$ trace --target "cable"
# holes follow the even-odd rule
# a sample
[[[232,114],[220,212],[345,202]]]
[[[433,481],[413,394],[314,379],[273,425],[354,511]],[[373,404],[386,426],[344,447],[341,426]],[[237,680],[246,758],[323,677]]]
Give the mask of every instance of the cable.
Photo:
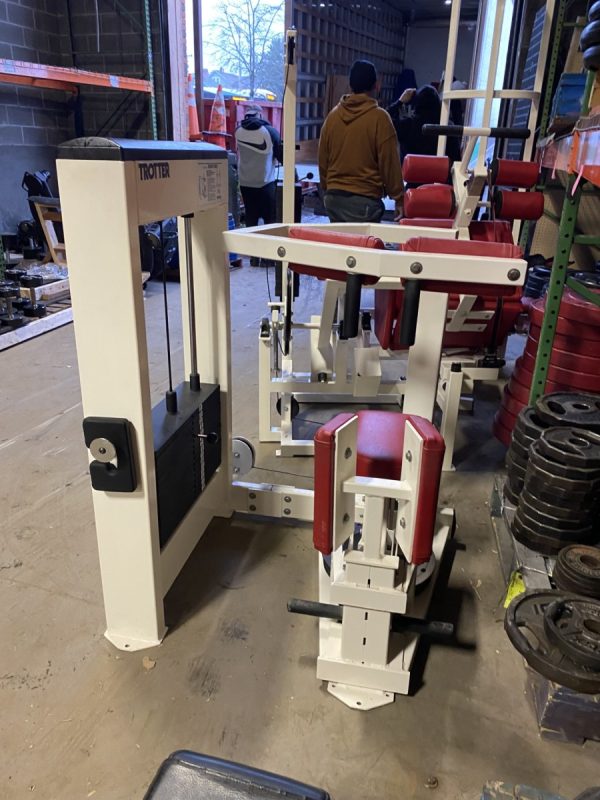
[[[170,342],[170,333],[166,278],[166,266],[163,231],[163,221],[161,220],[159,224],[161,251],[163,292],[167,354],[168,376],[169,388],[165,396],[167,411],[171,413],[177,413],[177,394],[173,391],[172,374],[171,349]]]

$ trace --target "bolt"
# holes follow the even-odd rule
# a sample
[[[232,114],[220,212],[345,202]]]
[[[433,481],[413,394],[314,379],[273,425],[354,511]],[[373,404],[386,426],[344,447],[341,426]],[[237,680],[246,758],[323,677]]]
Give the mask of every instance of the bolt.
[[[254,511],[256,511],[256,506],[254,505],[250,505],[249,508],[249,510],[253,512]]]
[[[439,782],[436,776],[431,776],[429,777],[428,777],[425,783],[425,787],[429,789],[435,789],[439,786]]]
[[[285,508],[283,511],[284,515],[288,516],[291,515],[291,510],[289,508]]]
[[[343,517],[343,522],[346,523],[350,520],[350,515],[347,513],[345,513]]]
[[[408,450],[405,455],[405,459],[409,462],[413,461],[412,460],[412,452],[409,450]]]
[[[256,498],[256,494],[254,492],[250,492],[249,495],[249,499],[255,500],[254,499]]]
[[[233,470],[234,474],[238,474],[240,472],[240,468],[236,466]]]
[[[291,503],[291,497],[289,496],[284,496],[284,502],[287,503]]]
[[[102,447],[99,448],[99,453],[101,454],[105,454],[106,452],[106,448]]]
[[[423,265],[419,262],[413,262],[410,266],[410,271],[414,274],[420,274],[423,270]]]
[[[346,263],[349,268],[354,268],[356,265],[356,260],[354,257],[350,256],[346,259]]]
[[[234,454],[234,458],[240,459],[238,458],[240,458],[240,454],[239,452],[235,452]]]
[[[352,451],[350,447],[346,448],[344,455],[346,459],[349,459],[352,455]]]
[[[402,517],[399,522],[401,528],[405,529],[406,527],[406,521],[404,517]]]
[[[277,250],[277,253],[279,257],[284,258],[286,254],[286,250],[283,246],[279,246]]]
[[[508,271],[507,276],[510,281],[515,281],[519,279],[521,274],[519,270],[514,268]]]

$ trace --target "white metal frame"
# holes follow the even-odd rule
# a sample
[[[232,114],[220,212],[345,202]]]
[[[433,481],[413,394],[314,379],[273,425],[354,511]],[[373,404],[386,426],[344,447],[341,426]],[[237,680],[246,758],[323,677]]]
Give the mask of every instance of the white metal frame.
[[[136,650],[159,644],[166,632],[163,598],[214,515],[227,516],[233,512],[231,493],[231,437],[229,272],[221,234],[227,223],[227,160],[203,161],[201,152],[195,160],[170,160],[163,152],[159,157],[168,179],[143,181],[136,161],[74,160],[58,158],[57,164],[64,224],[71,266],[70,283],[84,416],[128,418],[133,427],[138,486],[132,494],[92,491],[107,625],[106,636],[119,649]],[[155,459],[151,417],[152,409],[141,275],[138,226],[149,222],[191,213],[193,266],[195,291],[196,340],[201,381],[221,384],[221,467],[162,550],[159,545]],[[186,280],[182,270],[182,302],[185,375],[190,373],[190,338]],[[90,247],[99,229],[109,232],[110,249]],[[82,203],[81,186],[95,186]]]
[[[449,508],[440,512],[436,525],[433,548],[432,570],[428,586],[415,595],[418,568],[410,564],[414,537],[416,507],[422,475],[422,457],[423,441],[408,421],[404,436],[405,456],[399,480],[356,477],[356,457],[357,417],[353,417],[336,431],[334,474],[335,494],[333,540],[334,546],[328,575],[319,555],[319,598],[321,602],[342,606],[342,623],[325,618],[319,620],[319,655],[317,661],[317,678],[326,681],[329,692],[350,707],[365,711],[393,702],[396,693],[407,694],[418,634],[402,633],[401,647],[391,648],[391,614],[425,618],[442,555],[453,525],[453,513]],[[354,505],[361,507],[360,541],[354,540]]]

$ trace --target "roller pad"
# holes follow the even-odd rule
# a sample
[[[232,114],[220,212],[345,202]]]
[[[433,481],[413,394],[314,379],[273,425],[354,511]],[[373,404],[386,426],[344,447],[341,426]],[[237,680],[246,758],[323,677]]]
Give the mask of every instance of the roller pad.
[[[406,182],[418,184],[447,183],[450,173],[450,162],[447,156],[435,156],[410,154],[405,157],[402,166],[403,177]]]
[[[538,220],[543,215],[544,207],[544,200],[543,193],[539,192],[521,192],[496,189],[494,193],[494,203],[495,213],[498,218],[508,220]]]
[[[434,183],[407,190],[405,194],[404,209],[404,216],[411,218],[427,217],[432,218],[452,218],[455,212],[455,200],[452,188],[445,184]]]

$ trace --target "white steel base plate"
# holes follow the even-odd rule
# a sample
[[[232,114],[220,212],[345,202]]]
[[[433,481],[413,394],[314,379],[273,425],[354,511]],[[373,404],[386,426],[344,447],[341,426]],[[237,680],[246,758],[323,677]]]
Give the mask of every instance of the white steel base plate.
[[[118,649],[127,652],[133,652],[155,647],[161,644],[167,632],[166,626],[161,638],[151,641],[129,637],[117,634],[112,634],[107,630],[104,635],[106,639]]]
[[[350,708],[354,708],[358,710],[369,710],[393,703],[395,698],[394,692],[390,692],[364,688],[341,683],[328,682],[327,687],[327,691]]]

